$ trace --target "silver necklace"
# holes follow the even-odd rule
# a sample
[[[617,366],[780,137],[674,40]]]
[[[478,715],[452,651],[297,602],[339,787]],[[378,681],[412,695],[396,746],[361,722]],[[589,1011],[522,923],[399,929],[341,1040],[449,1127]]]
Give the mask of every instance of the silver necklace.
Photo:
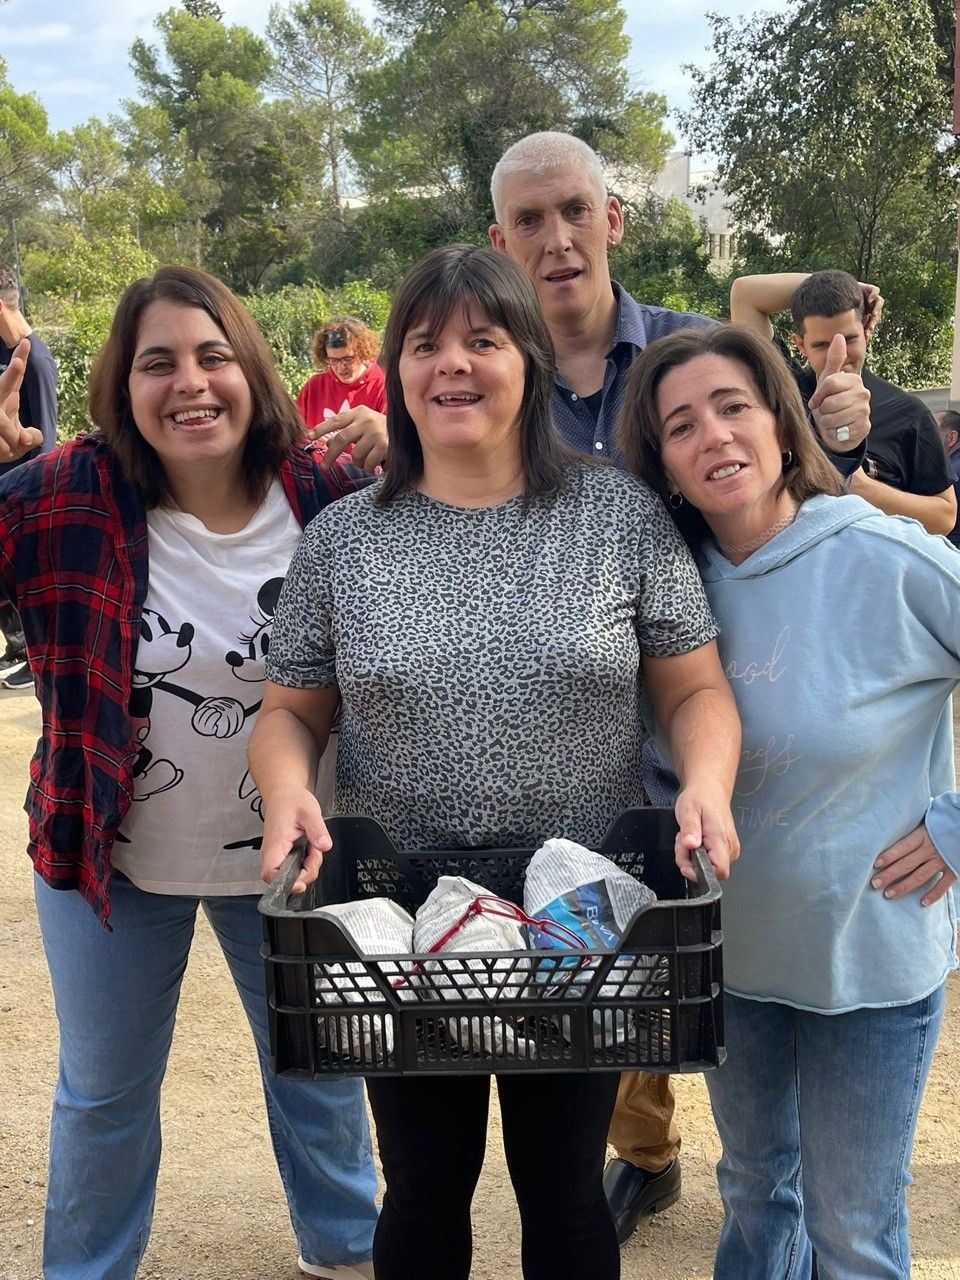
[[[740,562],[769,541],[779,533],[791,525],[798,514],[794,511],[787,516],[771,526],[761,534],[743,543],[737,544],[725,543],[716,537],[717,545],[727,559],[733,562]]]

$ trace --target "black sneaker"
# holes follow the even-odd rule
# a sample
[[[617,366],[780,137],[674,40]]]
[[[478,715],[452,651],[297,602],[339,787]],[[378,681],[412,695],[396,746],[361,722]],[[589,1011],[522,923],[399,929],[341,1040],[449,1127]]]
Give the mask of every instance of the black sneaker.
[[[12,655],[8,653],[4,653],[0,659],[0,681],[23,665],[25,661],[23,654],[17,655]]]
[[[26,692],[34,689],[34,679],[28,663],[24,661],[6,674],[0,681],[0,688],[9,691],[19,691]]]

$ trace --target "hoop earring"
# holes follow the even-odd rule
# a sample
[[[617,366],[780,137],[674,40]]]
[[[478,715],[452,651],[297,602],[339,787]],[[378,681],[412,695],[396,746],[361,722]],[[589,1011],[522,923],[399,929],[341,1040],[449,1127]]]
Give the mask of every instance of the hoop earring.
[[[791,468],[794,462],[794,456],[792,450],[788,450],[782,453],[782,470],[785,472]]]
[[[668,500],[669,506],[674,510],[678,510],[682,505],[684,500],[682,494],[678,491],[670,493]]]

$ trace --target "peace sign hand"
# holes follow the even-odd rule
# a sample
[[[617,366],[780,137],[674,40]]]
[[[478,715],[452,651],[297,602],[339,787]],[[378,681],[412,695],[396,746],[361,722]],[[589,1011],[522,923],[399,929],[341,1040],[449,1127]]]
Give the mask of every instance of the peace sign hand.
[[[43,433],[37,428],[21,426],[19,418],[19,404],[20,392],[30,351],[30,343],[24,338],[15,349],[8,366],[0,375],[0,463],[14,462],[43,444]]]

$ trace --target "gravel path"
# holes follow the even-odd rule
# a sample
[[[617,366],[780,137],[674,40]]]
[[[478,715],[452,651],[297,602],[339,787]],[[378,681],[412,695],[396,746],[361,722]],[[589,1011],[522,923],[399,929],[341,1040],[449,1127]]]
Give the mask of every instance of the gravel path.
[[[250,1038],[216,943],[201,917],[184,988],[163,1101],[165,1147],[153,1236],[138,1280],[296,1280],[295,1248],[267,1135]],[[32,904],[31,872],[25,854],[25,821],[21,809],[29,757],[40,726],[32,697],[0,695],[0,1098],[0,1280],[38,1280],[45,1176],[48,1109],[56,1071],[56,1033],[50,992]],[[915,1280],[960,1280],[960,977],[950,982],[949,1009],[922,1115],[914,1165],[916,1183],[911,1197]],[[678,1114],[684,1140],[684,1195],[679,1205],[645,1224],[623,1252],[623,1280],[708,1280],[720,1215],[713,1174],[719,1148],[701,1078],[678,1079]],[[475,1280],[520,1280],[518,1223],[502,1155],[495,1109],[487,1160],[475,1204]]]

